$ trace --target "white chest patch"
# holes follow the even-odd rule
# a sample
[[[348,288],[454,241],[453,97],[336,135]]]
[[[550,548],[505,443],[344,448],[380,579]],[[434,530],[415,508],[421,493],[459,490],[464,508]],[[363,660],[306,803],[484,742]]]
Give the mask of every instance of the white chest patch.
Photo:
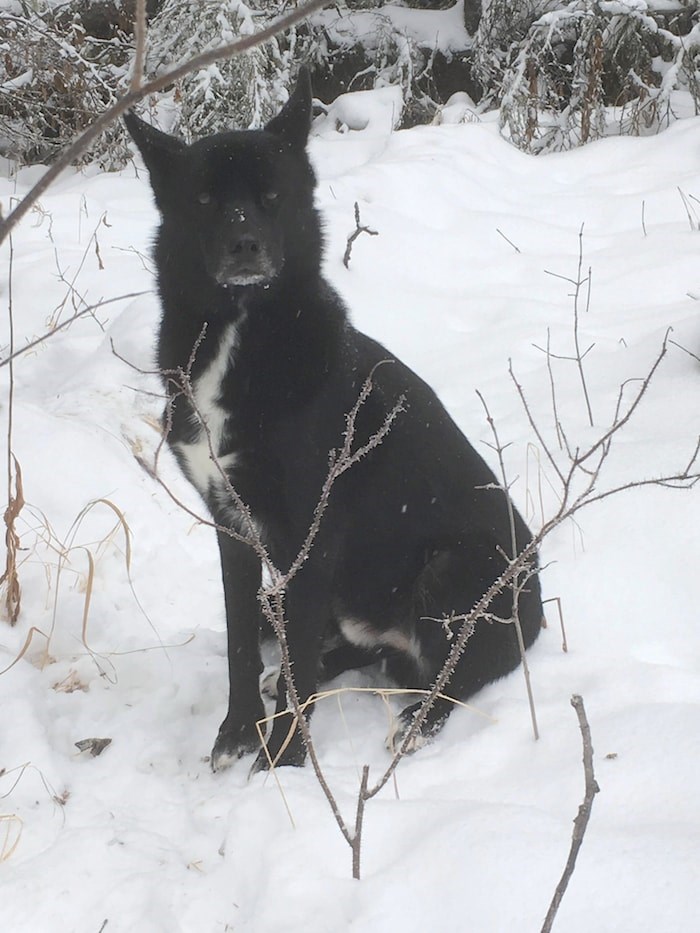
[[[203,496],[209,494],[212,482],[216,487],[223,484],[220,468],[229,468],[235,463],[236,453],[223,454],[226,435],[228,414],[220,403],[222,382],[231,364],[231,358],[238,344],[238,332],[235,325],[230,324],[222,335],[218,351],[208,367],[193,383],[193,394],[196,410],[192,417],[193,424],[198,425],[197,439],[190,443],[179,442],[176,446],[188,478]]]

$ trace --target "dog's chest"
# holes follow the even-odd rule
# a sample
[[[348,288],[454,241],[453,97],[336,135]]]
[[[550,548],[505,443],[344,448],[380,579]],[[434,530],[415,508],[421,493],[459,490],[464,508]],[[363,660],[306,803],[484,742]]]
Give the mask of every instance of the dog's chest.
[[[221,471],[228,470],[235,464],[236,452],[226,452],[227,430],[230,414],[222,404],[222,385],[228,371],[233,364],[233,357],[238,343],[238,332],[235,325],[230,324],[222,334],[217,352],[205,370],[193,380],[189,419],[196,432],[193,440],[179,441],[173,445],[179,461],[189,480],[206,499],[225,484]]]

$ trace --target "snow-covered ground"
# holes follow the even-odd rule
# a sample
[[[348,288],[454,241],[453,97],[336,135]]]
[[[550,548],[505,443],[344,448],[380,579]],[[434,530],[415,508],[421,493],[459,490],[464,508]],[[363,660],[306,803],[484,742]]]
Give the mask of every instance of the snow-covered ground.
[[[131,167],[119,174],[65,174],[16,233],[2,252],[2,360],[7,356],[10,272],[16,349],[87,305],[140,291],[82,318],[16,360],[12,447],[22,468],[26,504],[20,516],[22,612],[16,628],[0,627],[0,930],[16,933],[214,933],[226,930],[385,933],[538,931],[568,854],[573,820],[582,797],[581,737],[569,697],[582,693],[591,724],[599,792],[575,873],[554,928],[567,933],[676,933],[696,929],[700,847],[700,616],[698,606],[700,492],[650,488],[604,500],[549,536],[543,550],[545,596],[561,599],[570,650],[563,654],[555,604],[548,604],[549,625],[529,656],[542,738],[533,741],[521,672],[483,690],[470,710],[457,710],[437,741],[400,765],[396,781],[366,808],[361,883],[350,879],[350,857],[310,768],[280,772],[247,780],[249,761],[213,775],[206,760],[225,708],[227,683],[219,570],[212,532],[178,507],[138,462],[150,462],[158,442],[159,384],[149,373],[158,311],[148,251],[156,216],[144,171]],[[700,119],[683,120],[651,139],[609,138],[570,153],[528,158],[502,140],[493,121],[390,132],[390,120],[368,119],[365,132],[324,132],[311,141],[327,235],[327,273],[348,301],[356,324],[382,340],[432,383],[469,437],[493,463],[480,389],[499,428],[514,497],[534,527],[555,511],[558,488],[508,375],[509,358],[543,435],[557,453],[545,345],[559,358],[573,353],[573,288],[582,243],[584,276],[591,267],[590,307],[581,304],[579,330],[595,425],[589,427],[578,372],[571,361],[551,358],[558,411],[571,446],[587,444],[610,424],[621,383],[646,375],[671,327],[669,349],[637,415],[616,439],[601,489],[683,468],[700,430]],[[320,759],[345,815],[352,820],[362,764],[376,777],[387,763],[385,704],[368,693],[348,692],[320,703],[312,723]],[[171,491],[198,512],[198,499],[165,455],[160,472]],[[349,270],[341,262],[357,201],[362,222],[380,233],[355,240]],[[26,190],[38,169],[0,180],[3,209]],[[74,743],[93,737],[113,740],[98,758],[78,751]],[[9,367],[3,367],[0,436],[6,436]],[[377,674],[348,674],[334,687],[377,684]]]

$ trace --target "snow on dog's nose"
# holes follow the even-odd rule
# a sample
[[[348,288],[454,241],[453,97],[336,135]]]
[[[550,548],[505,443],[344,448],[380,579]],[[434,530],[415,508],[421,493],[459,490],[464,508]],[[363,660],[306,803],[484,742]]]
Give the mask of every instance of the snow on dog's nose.
[[[254,213],[235,206],[230,211],[227,222],[222,225],[221,238],[215,246],[216,263],[212,273],[217,282],[225,287],[266,284],[279,272],[280,264],[273,257],[274,252],[268,243],[261,225],[256,223]]]

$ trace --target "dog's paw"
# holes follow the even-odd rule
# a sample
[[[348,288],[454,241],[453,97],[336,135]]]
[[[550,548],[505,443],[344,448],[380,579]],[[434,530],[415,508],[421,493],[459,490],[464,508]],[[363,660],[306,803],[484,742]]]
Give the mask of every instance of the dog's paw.
[[[250,770],[249,777],[258,772],[270,770],[270,762],[274,768],[287,766],[296,767],[303,767],[306,760],[306,750],[300,736],[294,735],[286,746],[280,751],[287,736],[286,732],[282,738],[282,742],[278,741],[273,731],[266,748],[260,749]]]
[[[224,723],[220,730],[211,753],[210,762],[213,771],[221,771],[229,767],[244,755],[254,752],[260,748],[260,740],[255,726],[241,726],[237,728],[230,728]]]
[[[265,674],[263,676],[260,682],[260,690],[262,695],[270,698],[276,701],[278,694],[278,684],[280,671],[279,667],[275,667]]]
[[[413,716],[410,721],[404,721],[401,715],[393,720],[386,738],[385,743],[386,748],[393,755],[397,753],[402,746],[411,728]],[[424,736],[421,730],[418,730],[412,737],[404,750],[404,754],[408,755],[413,754],[430,741],[430,736]]]
[[[410,731],[420,710],[421,704],[417,703],[404,709],[393,721],[386,739],[386,747],[392,755],[400,750]],[[447,718],[447,713],[441,711],[436,715],[435,710],[430,710],[425,720],[409,740],[402,754],[409,755],[414,753],[432,741],[437,734],[442,728]]]

